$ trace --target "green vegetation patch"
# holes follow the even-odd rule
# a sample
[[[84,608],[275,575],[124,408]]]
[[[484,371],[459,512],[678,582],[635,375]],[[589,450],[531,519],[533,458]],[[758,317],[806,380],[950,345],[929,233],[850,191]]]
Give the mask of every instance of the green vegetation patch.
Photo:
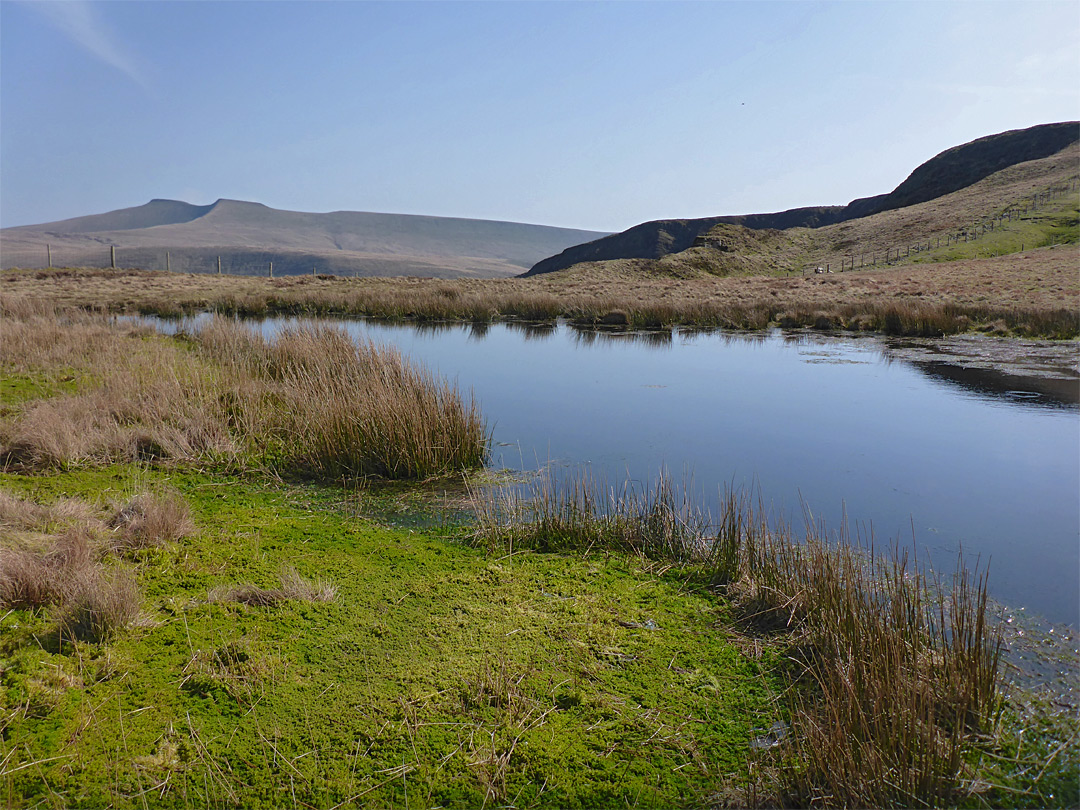
[[[1080,230],[1080,210],[1075,199],[1071,197],[1046,205],[1041,209],[1026,212],[1015,220],[1000,222],[994,230],[980,233],[977,239],[938,246],[911,259],[909,263],[942,262],[1007,255],[1026,250],[1060,244],[1071,244],[1077,241]]]
[[[0,475],[0,488],[42,504],[73,496],[95,505],[123,502],[139,492],[168,488],[186,499],[197,530],[185,539],[128,553],[143,598],[141,620],[101,643],[73,642],[56,634],[54,613],[47,608],[9,610],[0,622],[0,790],[8,806],[203,805],[274,807],[293,802],[328,808],[352,800],[373,806],[419,804],[451,807],[511,803],[520,806],[674,806],[743,787],[754,731],[775,722],[771,652],[743,655],[717,625],[722,607],[713,596],[693,591],[673,570],[621,554],[579,556],[521,553],[496,559],[438,532],[382,528],[355,516],[355,497],[327,488],[128,466],[34,476]],[[285,570],[333,585],[331,602],[290,598],[262,607],[219,596],[238,585],[276,589]]]
[[[0,417],[9,416],[17,412],[26,403],[57,396],[76,393],[80,386],[80,375],[73,369],[61,369],[48,372],[27,372],[23,373],[9,372],[0,375]]]

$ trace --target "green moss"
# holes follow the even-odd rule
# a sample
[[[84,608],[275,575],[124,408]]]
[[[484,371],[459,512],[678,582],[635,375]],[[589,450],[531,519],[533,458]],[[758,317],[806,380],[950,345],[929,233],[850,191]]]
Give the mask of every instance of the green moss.
[[[365,805],[476,806],[488,802],[560,806],[631,804],[660,807],[695,801],[731,783],[742,784],[753,729],[773,721],[771,664],[742,656],[714,626],[720,606],[712,595],[689,591],[673,570],[653,572],[636,559],[618,555],[585,558],[527,553],[496,560],[436,532],[389,529],[356,517],[355,495],[307,485],[123,466],[31,477],[0,474],[0,486],[45,501],[71,495],[102,503],[168,483],[189,501],[199,532],[185,541],[140,555],[137,562],[148,620],[105,645],[36,643],[50,632],[49,612],[14,611],[3,618],[0,644],[5,754],[10,753],[0,787],[8,805],[139,805],[145,795],[156,805],[218,804],[273,808],[294,800],[328,807],[361,795]],[[286,602],[266,609],[207,601],[212,588],[246,582],[270,587],[285,564],[336,584],[337,596],[331,603]]]
[[[26,403],[37,400],[76,392],[80,384],[80,376],[73,369],[60,369],[47,372],[35,372],[29,373],[7,372],[0,374],[0,418],[16,412]]]

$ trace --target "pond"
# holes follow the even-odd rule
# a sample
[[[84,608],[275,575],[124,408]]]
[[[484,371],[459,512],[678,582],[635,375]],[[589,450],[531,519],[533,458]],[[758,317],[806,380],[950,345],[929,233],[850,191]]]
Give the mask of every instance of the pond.
[[[590,468],[597,476],[615,485],[629,477],[647,487],[664,467],[677,479],[689,479],[708,504],[726,486],[757,488],[774,513],[800,528],[805,510],[833,529],[845,519],[873,536],[879,549],[897,540],[938,570],[951,573],[961,548],[968,566],[990,566],[991,593],[1002,603],[1038,613],[1055,623],[1080,625],[1080,387],[1077,376],[1077,343],[1051,344],[975,336],[938,341],[811,333],[604,332],[571,327],[510,324],[423,327],[363,321],[330,321],[361,337],[396,346],[408,356],[475,393],[493,433],[492,465],[515,470]],[[289,320],[262,321],[263,332],[273,333]]]

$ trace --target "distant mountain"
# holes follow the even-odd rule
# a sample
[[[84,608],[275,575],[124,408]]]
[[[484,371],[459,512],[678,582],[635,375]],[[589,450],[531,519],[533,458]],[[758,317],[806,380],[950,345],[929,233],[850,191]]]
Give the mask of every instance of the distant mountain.
[[[1007,167],[1051,156],[1080,139],[1080,121],[1041,125],[992,135],[946,150],[918,167],[891,193],[855,200],[847,205],[799,208],[775,213],[651,221],[588,243],[573,246],[536,264],[524,276],[533,276],[555,271],[583,262],[623,259],[656,259],[686,250],[717,225],[728,224],[758,230],[762,229],[819,228],[929,201],[966,188]]]
[[[214,272],[220,255],[224,272],[265,273],[271,260],[277,275],[317,272],[353,275],[398,275],[498,277],[516,275],[545,256],[606,234],[599,232],[485,220],[359,212],[308,213],[277,210],[258,203],[223,199],[203,207],[180,201],[156,199],[142,206],[49,223],[0,230],[0,266],[43,266],[51,250],[54,266],[98,266],[111,262],[111,250],[115,246],[118,265],[160,269],[168,262],[173,271]]]

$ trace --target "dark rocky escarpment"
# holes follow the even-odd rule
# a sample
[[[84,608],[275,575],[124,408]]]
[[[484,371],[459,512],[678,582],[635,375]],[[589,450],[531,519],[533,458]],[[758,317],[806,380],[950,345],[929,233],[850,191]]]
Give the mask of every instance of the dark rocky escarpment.
[[[774,213],[651,221],[594,241],[570,247],[561,253],[538,262],[524,276],[533,276],[562,269],[583,262],[619,259],[654,259],[685,250],[718,223],[734,224],[753,229],[817,228],[925,202],[965,188],[1009,166],[1054,155],[1080,138],[1080,122],[1063,122],[1004,132],[948,149],[916,168],[906,180],[890,193],[857,199],[844,206],[805,207]]]
[[[971,185],[996,172],[1015,164],[1040,159],[1054,154],[1080,139],[1080,122],[1063,122],[1010,131],[989,136],[946,150],[914,170],[911,175],[892,192],[886,196],[874,212],[896,209],[928,201]]]

